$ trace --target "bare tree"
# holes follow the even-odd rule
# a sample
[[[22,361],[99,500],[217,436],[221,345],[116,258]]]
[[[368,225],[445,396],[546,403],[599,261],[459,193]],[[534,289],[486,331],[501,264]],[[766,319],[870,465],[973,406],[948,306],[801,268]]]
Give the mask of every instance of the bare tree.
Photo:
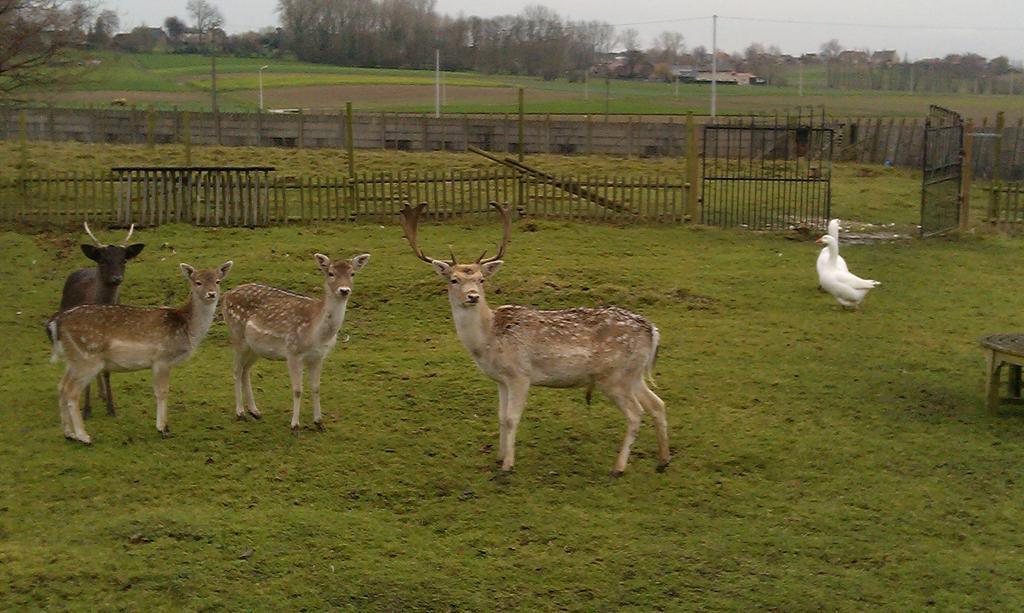
[[[621,31],[618,38],[619,42],[624,46],[627,51],[639,50],[640,46],[640,42],[639,32],[633,28],[628,28]]]
[[[187,4],[187,10],[193,21],[195,30],[201,34],[206,34],[211,30],[223,26],[224,22],[223,16],[218,8],[206,0],[189,0]]]
[[[680,32],[662,31],[653,41],[653,48],[657,59],[663,62],[674,64],[679,55],[685,52],[684,37]]]
[[[820,48],[820,55],[826,62],[830,62],[836,58],[842,52],[842,46],[837,39],[832,39],[822,44]]]
[[[116,12],[112,10],[107,9],[100,12],[97,16],[88,35],[87,39],[90,44],[95,47],[102,47],[109,43],[111,38],[118,30],[120,26],[119,18]]]
[[[169,16],[164,21],[164,29],[171,41],[177,42],[181,40],[187,29],[186,25],[182,20],[175,16]]]
[[[0,0],[0,101],[12,101],[18,92],[52,86],[69,78],[69,71],[53,70],[68,64],[64,52],[72,45],[84,42],[85,30],[91,16],[87,6],[81,3],[62,0]]]

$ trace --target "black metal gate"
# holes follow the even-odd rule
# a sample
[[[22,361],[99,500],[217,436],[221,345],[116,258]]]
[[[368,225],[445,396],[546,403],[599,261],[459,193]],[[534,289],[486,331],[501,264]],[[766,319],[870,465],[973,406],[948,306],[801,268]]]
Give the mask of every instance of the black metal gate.
[[[925,125],[922,160],[923,170],[921,205],[921,236],[926,237],[958,228],[960,217],[963,153],[963,122],[961,116],[955,112],[932,104]]]
[[[813,115],[779,118],[752,118],[705,125],[703,134],[702,187],[701,223],[723,227],[744,227],[754,229],[786,229],[796,227],[825,228],[829,216],[831,196],[831,166],[834,132],[821,121],[816,124]]]

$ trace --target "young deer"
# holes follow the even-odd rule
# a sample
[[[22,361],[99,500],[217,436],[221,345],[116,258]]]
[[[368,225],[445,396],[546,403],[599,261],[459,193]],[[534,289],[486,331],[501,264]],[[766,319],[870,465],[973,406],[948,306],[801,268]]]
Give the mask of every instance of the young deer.
[[[222,310],[235,351],[234,365],[236,412],[238,419],[245,419],[245,412],[258,419],[262,416],[256,407],[251,382],[251,368],[258,358],[287,361],[293,392],[292,433],[298,434],[304,364],[308,369],[312,396],[314,424],[323,431],[320,400],[320,380],[323,361],[335,345],[338,333],[343,323],[354,275],[367,264],[370,254],[361,254],[349,260],[333,260],[319,253],[313,256],[324,275],[324,297],[318,300],[288,291],[254,283],[238,286],[225,294]]]
[[[128,234],[120,245],[108,245],[100,242],[93,234],[85,221],[84,228],[86,233],[94,241],[95,245],[81,244],[80,247],[85,256],[97,263],[96,267],[80,269],[70,274],[64,284],[59,310],[63,311],[84,304],[118,304],[120,287],[123,280],[127,261],[133,259],[140,254],[145,245],[141,243],[127,245],[133,233],[134,223],[130,228]],[[115,413],[109,376],[109,372],[105,371],[100,376],[99,386],[106,402],[107,414],[113,416]],[[90,386],[86,385],[84,392],[83,415],[88,418],[91,412],[90,401]]]
[[[167,424],[167,400],[170,370],[190,357],[208,332],[213,320],[220,291],[220,284],[233,265],[230,260],[217,268],[198,271],[184,263],[179,265],[190,286],[190,296],[182,307],[145,308],[122,305],[83,305],[58,313],[48,323],[47,330],[53,345],[53,361],[63,360],[67,366],[59,387],[59,402],[65,437],[88,444],[92,441],[84,428],[78,404],[80,392],[100,371],[133,371],[151,368],[153,373],[153,385],[157,403],[156,426],[163,436],[171,434]]]
[[[496,257],[484,259],[484,253],[473,263],[459,264],[455,260],[441,261],[425,256],[417,243],[417,223],[425,203],[413,208],[406,204],[402,210],[402,228],[416,256],[432,265],[437,273],[448,282],[448,296],[458,336],[480,369],[498,384],[499,449],[498,456],[503,472],[511,471],[514,465],[516,433],[531,385],[560,388],[596,386],[618,406],[628,420],[626,434],[612,472],[612,476],[621,476],[626,467],[631,447],[636,437],[644,409],[652,414],[656,424],[659,454],[659,470],[664,470],[670,459],[665,403],[647,386],[644,375],[651,376],[660,337],[657,328],[641,316],[617,307],[587,308],[547,311],[518,306],[501,306],[491,311],[485,300],[483,282],[500,268],[511,233],[510,209],[491,202],[503,217],[504,233]]]

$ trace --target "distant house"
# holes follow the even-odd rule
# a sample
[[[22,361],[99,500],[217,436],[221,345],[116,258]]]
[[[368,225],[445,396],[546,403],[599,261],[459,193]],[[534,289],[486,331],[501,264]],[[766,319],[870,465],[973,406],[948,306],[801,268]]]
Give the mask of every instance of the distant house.
[[[162,28],[139,26],[126,33],[119,33],[113,36],[110,42],[110,46],[115,49],[128,52],[148,52],[160,47],[166,46],[169,40]]]
[[[870,58],[870,64],[878,66],[889,66],[900,63],[900,59],[898,53],[894,50],[881,50],[873,53]]]
[[[682,65],[676,64],[671,67],[670,71],[672,76],[682,82],[691,82],[697,79],[699,72],[698,67],[691,65]]]
[[[855,50],[843,50],[837,57],[837,61],[842,64],[855,65],[868,64],[869,58],[866,52]]]
[[[756,85],[762,85],[766,84],[766,80],[753,74],[748,72],[726,71],[719,71],[714,79],[711,70],[702,70],[697,75],[693,82],[703,84],[710,84],[713,80],[718,84],[743,86]]]
[[[821,59],[817,53],[805,53],[800,57],[800,61],[805,64],[814,64],[819,63]]]

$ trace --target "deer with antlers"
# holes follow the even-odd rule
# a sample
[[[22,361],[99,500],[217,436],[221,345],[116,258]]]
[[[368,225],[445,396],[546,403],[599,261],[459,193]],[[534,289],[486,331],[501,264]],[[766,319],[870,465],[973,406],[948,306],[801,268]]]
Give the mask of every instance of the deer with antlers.
[[[127,235],[119,245],[106,244],[99,241],[91,231],[87,222],[83,223],[87,235],[93,240],[94,244],[82,243],[80,247],[85,256],[97,263],[95,267],[79,269],[69,275],[64,284],[59,310],[63,311],[82,304],[119,304],[119,292],[123,281],[127,262],[140,254],[145,245],[141,243],[128,244],[134,230],[134,224],[132,224]],[[113,416],[115,412],[109,373],[105,370],[101,375],[99,382],[101,393],[105,399],[107,414]],[[87,418],[91,415],[90,396],[90,385],[84,388],[83,416]]]
[[[324,277],[324,297],[319,300],[285,290],[254,283],[238,286],[225,294],[222,309],[235,353],[234,369],[235,381],[236,413],[237,419],[245,419],[246,412],[258,420],[262,416],[255,404],[251,381],[251,368],[259,358],[286,360],[293,390],[292,434],[299,434],[303,368],[307,366],[312,398],[314,423],[319,430],[323,430],[320,399],[320,379],[323,362],[336,343],[338,334],[344,320],[354,275],[367,264],[370,254],[362,254],[349,259],[331,260],[328,256],[318,253],[313,256]]]
[[[220,293],[220,285],[233,265],[229,260],[215,269],[197,270],[185,263],[179,265],[190,286],[189,298],[182,307],[143,308],[116,304],[111,305],[91,304],[81,305],[58,313],[47,323],[47,333],[53,345],[53,361],[63,360],[67,367],[58,388],[61,417],[66,438],[90,444],[91,439],[85,430],[78,404],[81,390],[101,371],[134,371],[150,368],[153,374],[153,385],[157,403],[156,427],[163,436],[171,434],[167,424],[167,400],[170,370],[190,357],[206,335],[212,323]]]
[[[659,471],[667,467],[670,457],[665,404],[648,386],[644,378],[652,375],[659,343],[659,330],[644,317],[618,307],[578,308],[563,310],[543,310],[507,305],[491,310],[485,301],[484,282],[500,268],[511,234],[511,214],[509,208],[492,202],[503,218],[503,238],[494,257],[485,258],[486,251],[472,263],[458,263],[453,252],[450,260],[440,260],[425,256],[417,241],[418,220],[427,203],[412,207],[406,203],[401,212],[401,222],[405,236],[417,257],[433,266],[436,273],[448,282],[448,296],[457,334],[479,368],[498,385],[499,440],[498,459],[505,474],[514,468],[516,433],[531,385],[560,388],[577,387],[598,388],[623,412],[627,421],[626,433],[611,474],[617,477],[623,474],[645,410],[653,415],[657,431]]]

